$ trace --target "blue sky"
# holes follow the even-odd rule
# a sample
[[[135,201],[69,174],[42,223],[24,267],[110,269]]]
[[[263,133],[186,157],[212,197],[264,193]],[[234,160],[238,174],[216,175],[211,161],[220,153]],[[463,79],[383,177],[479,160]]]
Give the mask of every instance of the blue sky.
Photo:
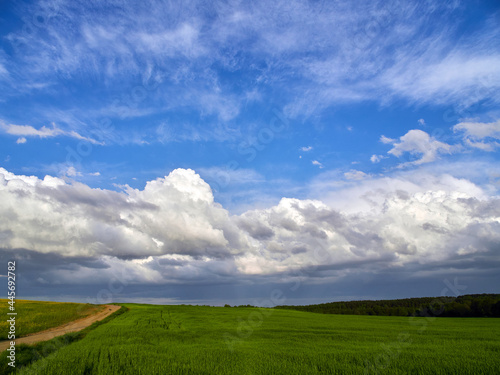
[[[444,279],[465,278],[472,292],[494,291],[500,260],[499,218],[500,78],[500,7],[496,1],[310,1],[149,2],[137,4],[109,1],[101,4],[52,1],[0,3],[0,169],[2,258],[36,259],[40,268],[27,266],[26,295],[30,297],[80,300],[105,289],[117,269],[131,269],[126,288],[112,294],[114,299],[134,299],[144,288],[151,291],[143,298],[222,302],[220,294],[233,301],[263,297],[271,286],[284,288],[299,270],[312,269],[299,291],[290,296],[290,301],[438,295]],[[325,263],[313,255],[317,247],[329,254],[327,271],[317,269]],[[64,287],[67,269],[73,269],[78,287]],[[218,285],[200,295],[187,285]],[[325,292],[331,284],[339,285],[341,292]],[[392,290],[395,280],[409,288]]]

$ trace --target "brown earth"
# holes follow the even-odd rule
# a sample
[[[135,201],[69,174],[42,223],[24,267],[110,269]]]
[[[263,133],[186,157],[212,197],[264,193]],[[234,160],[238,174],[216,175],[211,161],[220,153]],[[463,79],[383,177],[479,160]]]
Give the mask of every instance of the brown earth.
[[[77,332],[89,326],[95,322],[102,320],[121,308],[121,306],[111,305],[105,305],[104,309],[95,314],[67,323],[63,325],[32,334],[15,340],[16,345],[23,344],[32,344],[43,341],[46,341],[70,332]],[[10,348],[10,340],[0,341],[0,352]]]

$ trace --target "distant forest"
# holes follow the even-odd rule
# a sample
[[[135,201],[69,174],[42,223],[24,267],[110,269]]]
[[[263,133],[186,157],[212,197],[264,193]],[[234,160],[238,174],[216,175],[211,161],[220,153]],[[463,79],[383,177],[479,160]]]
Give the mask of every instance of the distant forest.
[[[384,316],[417,316],[450,317],[500,317],[500,294],[472,294],[455,297],[430,297],[372,301],[371,300],[342,302],[334,302],[321,304],[302,306],[277,306],[274,308],[295,310],[327,314],[373,315]]]

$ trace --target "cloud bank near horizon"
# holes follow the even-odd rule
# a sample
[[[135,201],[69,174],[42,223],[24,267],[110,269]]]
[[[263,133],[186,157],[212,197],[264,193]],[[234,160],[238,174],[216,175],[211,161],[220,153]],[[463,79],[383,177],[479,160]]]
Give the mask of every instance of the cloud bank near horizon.
[[[232,215],[214,199],[210,186],[191,169],[176,169],[167,176],[148,182],[142,191],[123,186],[121,191],[93,189],[83,184],[49,176],[42,179],[32,176],[16,175],[0,168],[0,233],[2,253],[30,264],[31,259],[55,259],[54,263],[41,261],[32,286],[56,288],[61,285],[88,286],[103,284],[120,273],[127,285],[161,285],[218,283],[257,284],[295,282],[307,276],[306,283],[339,283],[362,271],[377,278],[390,278],[391,273],[406,274],[407,278],[437,274],[478,275],[500,265],[500,198],[467,180],[455,178],[449,175],[428,174],[421,181],[432,179],[433,183],[405,190],[400,180],[385,181],[385,190],[376,178],[341,193],[355,195],[369,186],[375,187],[356,197],[370,203],[356,212],[346,212],[316,199],[282,198],[277,205],[263,209],[253,209],[238,215]]]

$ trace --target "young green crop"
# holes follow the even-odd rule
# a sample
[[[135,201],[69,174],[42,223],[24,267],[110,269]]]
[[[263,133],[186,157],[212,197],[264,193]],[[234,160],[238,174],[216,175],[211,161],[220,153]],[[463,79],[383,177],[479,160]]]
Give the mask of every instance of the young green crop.
[[[20,337],[54,327],[62,325],[71,321],[85,317],[98,311],[103,307],[89,304],[73,303],[65,303],[38,301],[16,300],[15,306],[17,314],[16,317],[16,337]],[[8,324],[7,319],[0,319],[0,340],[7,340]],[[7,317],[8,307],[7,299],[0,299],[0,316]]]
[[[52,355],[20,370],[20,374],[239,374],[458,374],[498,374],[500,369],[500,320],[484,318],[421,318],[333,315],[323,315],[306,312],[249,308],[232,308],[193,306],[164,306],[125,304],[130,310],[89,332],[83,339],[62,348]]]

